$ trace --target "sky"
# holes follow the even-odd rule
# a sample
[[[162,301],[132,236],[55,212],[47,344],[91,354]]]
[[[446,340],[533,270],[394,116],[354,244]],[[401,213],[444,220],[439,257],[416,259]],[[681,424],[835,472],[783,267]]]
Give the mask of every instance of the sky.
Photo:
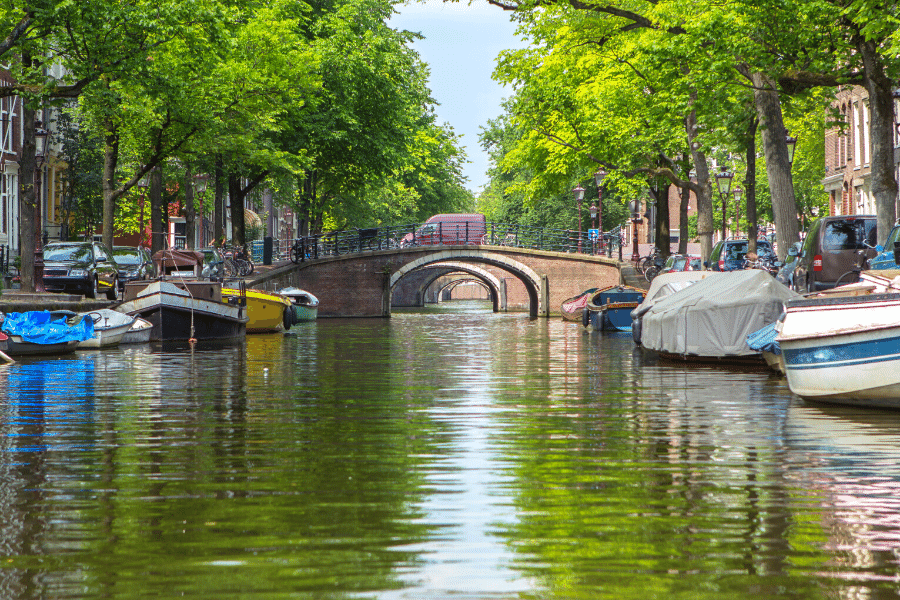
[[[437,103],[436,112],[439,121],[448,123],[461,138],[460,143],[465,148],[469,163],[464,166],[464,175],[468,178],[467,187],[476,194],[487,182],[488,155],[480,148],[478,135],[481,127],[502,114],[501,101],[512,93],[491,79],[497,56],[502,50],[524,47],[525,43],[515,36],[515,26],[508,13],[481,0],[476,0],[470,5],[465,2],[444,3],[439,0],[428,0],[424,3],[410,2],[398,7],[399,14],[392,17],[389,24],[392,28],[412,31],[423,35],[424,39],[414,42],[413,47],[430,69],[429,86]]]

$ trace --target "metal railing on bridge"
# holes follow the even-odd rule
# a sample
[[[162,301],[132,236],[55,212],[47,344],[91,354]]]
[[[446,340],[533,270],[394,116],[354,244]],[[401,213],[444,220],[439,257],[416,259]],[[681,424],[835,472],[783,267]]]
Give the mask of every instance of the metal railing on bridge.
[[[583,254],[622,258],[622,235],[621,226],[593,237],[585,231],[581,235],[576,231],[526,226],[516,224],[488,223],[484,229],[473,223],[452,224],[440,223],[429,234],[422,234],[423,224],[369,228],[359,228],[303,237],[293,240],[288,251],[290,260],[296,263],[333,256],[398,248],[444,245],[486,245]],[[283,259],[287,244],[282,242],[275,254]]]

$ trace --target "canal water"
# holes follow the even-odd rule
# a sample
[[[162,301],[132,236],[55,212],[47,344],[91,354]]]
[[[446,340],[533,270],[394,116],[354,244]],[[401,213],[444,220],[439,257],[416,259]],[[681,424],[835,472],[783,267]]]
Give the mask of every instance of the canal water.
[[[492,313],[485,303],[463,302],[412,312],[396,312],[390,320],[326,320],[294,327],[286,335],[255,335],[236,346],[127,347],[51,360],[31,360],[0,368],[0,599],[163,598],[593,599],[896,598],[900,590],[900,435],[896,414],[807,404],[791,396],[784,382],[770,373],[659,362],[635,349],[629,334],[601,335],[562,321]]]

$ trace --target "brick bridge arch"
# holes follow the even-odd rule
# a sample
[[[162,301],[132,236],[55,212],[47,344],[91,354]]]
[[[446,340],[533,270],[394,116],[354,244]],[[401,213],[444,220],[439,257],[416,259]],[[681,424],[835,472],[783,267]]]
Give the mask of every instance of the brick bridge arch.
[[[391,290],[406,274],[424,267],[446,262],[476,262],[500,268],[510,273],[522,282],[527,292],[529,299],[529,312],[532,317],[536,317],[540,315],[549,316],[547,301],[541,302],[542,291],[546,291],[545,280],[532,269],[512,256],[492,250],[483,250],[476,246],[464,246],[460,247],[440,250],[431,254],[425,254],[414,259],[399,268],[391,275],[390,284]]]
[[[390,317],[393,289],[403,276],[426,266],[457,263],[494,272],[499,270],[510,274],[522,298],[516,304],[533,316],[548,316],[558,313],[562,302],[586,289],[619,284],[620,280],[618,262],[605,257],[511,247],[449,246],[420,246],[343,254],[295,264],[287,263],[258,274],[248,281],[248,285],[265,289],[275,289],[292,286],[308,290],[320,299],[319,317]]]
[[[405,284],[410,275],[416,271],[435,271],[430,275],[415,283],[411,293],[415,298],[415,302],[400,303],[399,306],[424,306],[427,301],[427,290],[437,281],[444,277],[450,277],[454,273],[462,272],[481,282],[490,294],[494,312],[505,311],[507,307],[506,298],[506,283],[487,270],[476,265],[455,261],[441,261],[409,272],[392,286],[392,306],[397,306],[397,292],[399,286]]]
[[[439,303],[443,301],[443,295],[446,290],[452,295],[454,289],[464,283],[473,283],[477,285],[482,289],[487,292],[490,297],[491,293],[491,288],[480,279],[476,277],[467,275],[465,276],[460,275],[458,278],[452,280],[441,286],[437,293],[437,302]],[[498,312],[496,309],[494,312]]]

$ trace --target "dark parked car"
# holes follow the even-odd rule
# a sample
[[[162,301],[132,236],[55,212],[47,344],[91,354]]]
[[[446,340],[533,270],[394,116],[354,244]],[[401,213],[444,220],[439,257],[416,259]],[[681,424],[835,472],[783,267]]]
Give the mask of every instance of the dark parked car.
[[[823,290],[833,288],[840,277],[855,268],[858,263],[860,250],[865,252],[870,259],[877,254],[875,249],[877,236],[876,219],[875,215],[845,215],[824,217],[816,221],[810,229],[802,245],[795,270],[793,283],[795,291],[803,293]]]
[[[109,299],[116,299],[118,292],[118,266],[110,252],[101,242],[52,242],[43,247],[43,286],[48,291],[74,291],[85,295],[90,298],[97,298],[101,293],[106,294]]]
[[[743,270],[745,262],[745,256],[748,250],[749,241],[746,239],[727,239],[717,243],[714,247],[710,255],[709,264],[709,269],[716,271],[724,271]],[[757,253],[760,257],[773,254],[772,245],[766,240],[761,239],[757,241]]]
[[[114,246],[113,251],[113,257],[119,268],[118,275],[119,291],[123,290],[126,282],[154,279],[156,275],[156,269],[149,250],[141,246],[134,247],[126,246]]]

